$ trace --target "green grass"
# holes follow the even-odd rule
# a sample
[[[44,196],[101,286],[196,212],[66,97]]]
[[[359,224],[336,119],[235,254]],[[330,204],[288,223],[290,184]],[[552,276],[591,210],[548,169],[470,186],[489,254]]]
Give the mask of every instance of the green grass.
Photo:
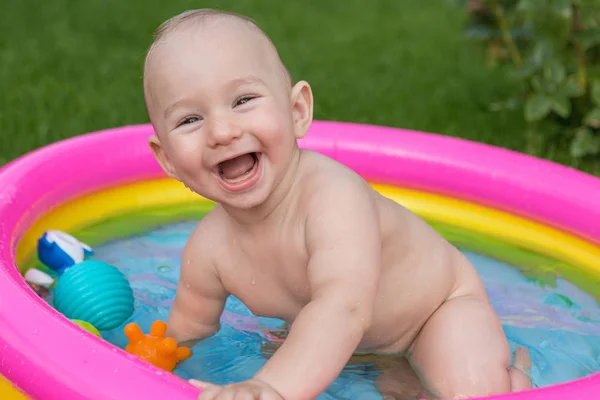
[[[0,18],[3,33],[0,37],[0,165],[33,149],[64,138],[99,129],[147,122],[141,86],[141,69],[144,55],[156,26],[169,17],[188,8],[213,7],[239,12],[253,17],[274,40],[294,79],[307,79],[315,92],[315,118],[369,123],[421,130],[456,136],[522,151],[526,149],[526,125],[519,111],[491,113],[486,110],[487,103],[509,96],[513,85],[501,72],[486,69],[483,52],[479,45],[465,41],[463,32],[466,15],[462,9],[450,6],[445,0],[379,0],[367,2],[357,0],[253,1],[205,1],[175,0],[168,2],[133,0],[54,0],[50,1],[20,0],[5,3]],[[568,162],[563,149],[552,158]]]

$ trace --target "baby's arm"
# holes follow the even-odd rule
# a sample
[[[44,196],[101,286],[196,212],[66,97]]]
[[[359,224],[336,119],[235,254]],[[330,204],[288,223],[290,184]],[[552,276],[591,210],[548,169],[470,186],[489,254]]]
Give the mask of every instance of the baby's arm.
[[[336,379],[359,344],[369,326],[379,279],[381,246],[378,216],[374,203],[361,181],[343,176],[336,184],[321,188],[309,205],[309,216],[306,224],[306,240],[310,258],[308,269],[312,299],[298,315],[285,342],[255,377],[271,386],[284,398],[289,400],[315,398]]]
[[[201,225],[193,233],[184,249],[181,260],[180,277],[175,298],[167,323],[168,328],[167,335],[173,338],[182,345],[191,347],[197,342],[214,334],[220,329],[220,318],[228,295],[219,278],[214,265],[211,260],[211,255],[202,232],[207,229]]]

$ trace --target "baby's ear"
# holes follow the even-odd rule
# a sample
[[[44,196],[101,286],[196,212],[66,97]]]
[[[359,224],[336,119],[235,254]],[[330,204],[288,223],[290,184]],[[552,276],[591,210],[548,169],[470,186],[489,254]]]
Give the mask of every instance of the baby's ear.
[[[175,170],[168,157],[157,135],[152,135],[149,139],[149,144],[154,155],[156,159],[161,167],[169,177],[173,178],[178,180]]]
[[[294,119],[295,135],[297,139],[304,137],[311,125],[313,118],[313,96],[311,86],[305,81],[300,81],[292,88],[291,99],[292,114]]]

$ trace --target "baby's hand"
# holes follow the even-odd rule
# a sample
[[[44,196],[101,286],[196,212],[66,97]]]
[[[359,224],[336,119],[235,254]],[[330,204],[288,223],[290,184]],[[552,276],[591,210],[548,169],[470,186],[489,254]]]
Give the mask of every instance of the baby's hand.
[[[197,400],[229,400],[233,399],[256,400],[284,400],[271,386],[266,383],[259,380],[253,379],[239,383],[222,386],[215,385],[191,379],[189,382],[193,385],[203,390]]]

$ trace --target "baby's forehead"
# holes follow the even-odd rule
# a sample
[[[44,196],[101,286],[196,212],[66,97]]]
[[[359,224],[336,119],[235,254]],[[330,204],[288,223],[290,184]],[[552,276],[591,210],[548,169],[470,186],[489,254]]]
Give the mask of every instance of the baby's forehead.
[[[247,67],[260,67],[271,69],[278,66],[280,62],[277,52],[270,40],[257,28],[245,20],[238,21],[231,17],[225,17],[219,20],[200,22],[191,22],[166,34],[152,46],[146,68],[163,67],[176,68],[186,68],[186,64],[194,64],[195,68],[209,67],[216,63],[225,64],[229,69]]]
[[[211,21],[207,23],[189,23],[183,27],[178,27],[167,33],[157,40],[149,52],[144,71],[144,89],[147,102],[160,108],[172,98],[185,96],[184,92],[205,89],[209,86],[220,85],[233,79],[258,78],[270,86],[284,90],[289,86],[289,76],[272,42],[261,30],[247,21],[234,21],[230,20]]]

